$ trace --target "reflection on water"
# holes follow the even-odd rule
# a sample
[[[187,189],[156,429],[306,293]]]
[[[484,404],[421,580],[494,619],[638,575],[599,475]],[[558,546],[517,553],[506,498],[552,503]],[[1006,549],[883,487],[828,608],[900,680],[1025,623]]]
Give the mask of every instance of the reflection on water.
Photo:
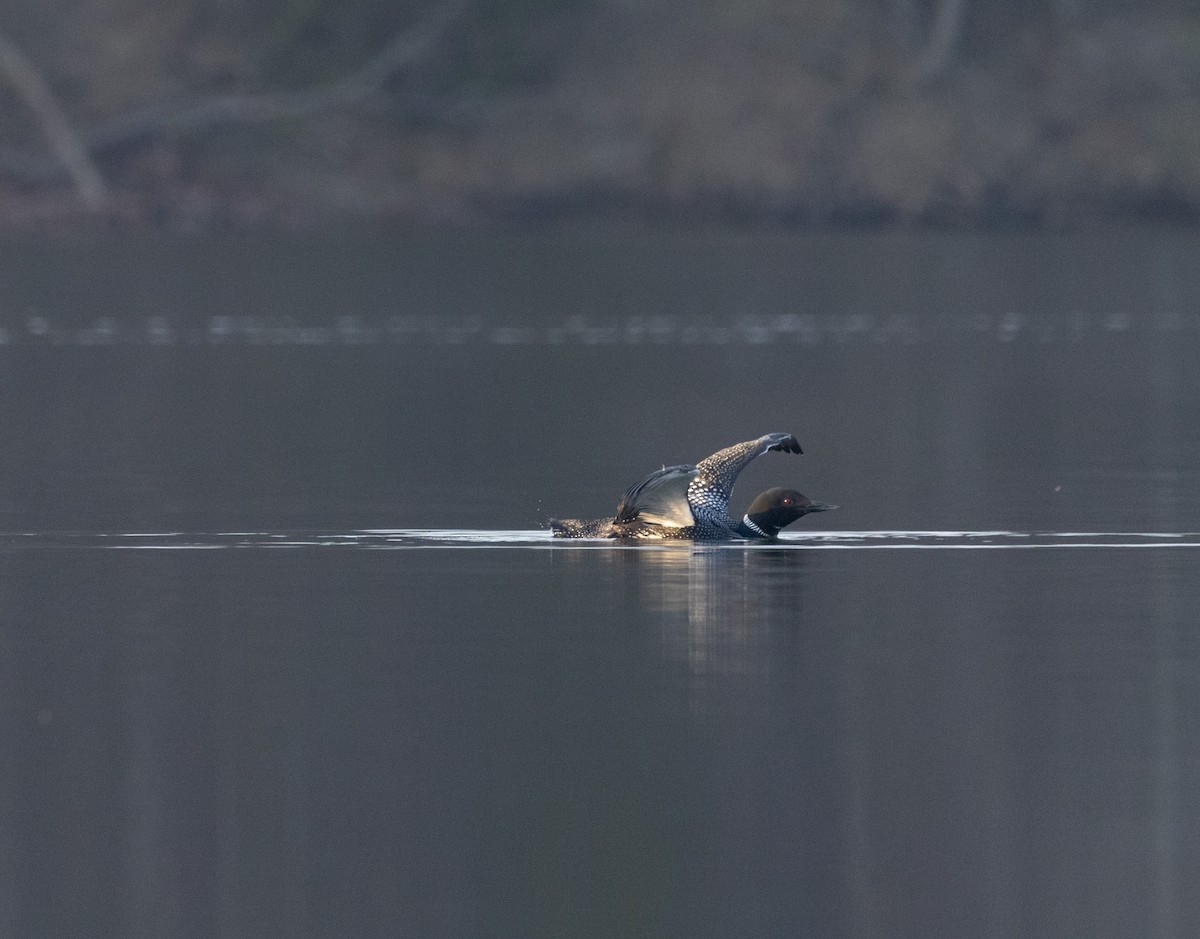
[[[555,552],[555,562],[582,569],[597,563],[597,556],[620,573],[623,586],[635,594],[640,617],[652,624],[661,640],[661,655],[686,668],[688,706],[694,711],[740,711],[767,688],[773,644],[787,641],[787,635],[801,627],[805,567],[810,561],[805,552],[765,547],[749,550],[732,546],[700,546],[667,543],[651,550],[642,545],[631,549],[599,545],[595,551],[564,550]]]
[[[664,656],[686,664],[689,677],[689,703],[693,710],[723,711],[742,709],[765,694],[769,685],[773,644],[788,641],[789,634],[803,628],[804,567],[811,561],[805,553],[778,549],[734,551],[701,548],[637,554],[638,580],[645,609],[659,620]]]

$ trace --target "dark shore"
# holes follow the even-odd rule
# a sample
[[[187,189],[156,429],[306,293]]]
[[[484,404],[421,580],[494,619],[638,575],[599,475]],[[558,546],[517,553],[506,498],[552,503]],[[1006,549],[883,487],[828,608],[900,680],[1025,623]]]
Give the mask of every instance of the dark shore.
[[[1200,21],[1151,3],[1138,15],[1002,13],[999,4],[967,3],[960,34],[930,62],[934,8],[915,3],[701,3],[640,10],[618,2],[519,4],[507,15],[469,6],[415,62],[387,76],[370,94],[269,119],[203,120],[203,104],[226,96],[315,95],[368,60],[390,25],[419,19],[420,4],[402,17],[370,2],[325,22],[355,22],[362,33],[279,35],[279,23],[266,14],[210,23],[186,0],[170,0],[149,17],[132,2],[77,2],[74,13],[51,23],[29,11],[10,30],[56,94],[108,189],[102,210],[87,212],[24,103],[6,87],[0,102],[7,133],[0,155],[0,227],[19,230],[111,225],[191,230],[260,226],[304,228],[367,223],[485,224],[510,221],[613,220],[787,225],[1072,226],[1103,220],[1195,221],[1200,215]]]

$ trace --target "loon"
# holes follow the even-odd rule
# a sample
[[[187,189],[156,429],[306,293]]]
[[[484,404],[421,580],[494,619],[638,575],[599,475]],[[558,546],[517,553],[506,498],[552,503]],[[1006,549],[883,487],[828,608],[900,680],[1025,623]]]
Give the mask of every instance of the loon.
[[[565,538],[650,538],[720,540],[733,538],[774,539],[782,528],[809,513],[829,510],[837,507],[814,502],[793,489],[773,488],[757,496],[740,522],[728,518],[728,502],[738,475],[752,461],[768,451],[803,453],[797,439],[789,433],[773,433],[723,449],[694,465],[663,467],[629,488],[618,504],[615,518],[594,520],[550,519],[553,536]]]

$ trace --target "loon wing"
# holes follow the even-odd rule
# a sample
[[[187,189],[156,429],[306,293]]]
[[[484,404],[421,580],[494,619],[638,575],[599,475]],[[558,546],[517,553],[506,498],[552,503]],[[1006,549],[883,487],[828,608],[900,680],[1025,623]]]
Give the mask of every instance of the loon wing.
[[[706,489],[727,503],[734,484],[741,471],[756,458],[770,451],[778,451],[798,454],[803,452],[794,435],[776,432],[726,448],[700,461],[697,468]]]
[[[684,528],[694,525],[695,521],[688,499],[688,488],[691,481],[699,473],[695,466],[680,465],[664,468],[651,474],[628,490],[618,505],[614,525],[628,524],[634,521],[674,528]]]

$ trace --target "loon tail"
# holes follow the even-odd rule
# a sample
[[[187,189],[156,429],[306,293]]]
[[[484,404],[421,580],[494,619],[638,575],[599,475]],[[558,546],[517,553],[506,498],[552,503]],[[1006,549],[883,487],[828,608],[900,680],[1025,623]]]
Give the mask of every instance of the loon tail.
[[[550,518],[549,523],[554,538],[605,538],[611,535],[612,519],[581,520],[577,519],[558,519]]]

